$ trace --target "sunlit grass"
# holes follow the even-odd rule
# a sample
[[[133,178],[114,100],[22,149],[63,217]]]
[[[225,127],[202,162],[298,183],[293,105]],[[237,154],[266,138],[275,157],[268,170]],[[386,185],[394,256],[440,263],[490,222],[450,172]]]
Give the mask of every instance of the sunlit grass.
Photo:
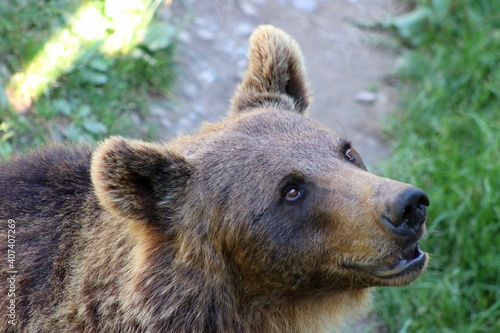
[[[159,3],[152,5],[150,1],[140,0],[106,0],[104,4],[104,11],[100,10],[101,3],[95,2],[84,3],[72,17],[68,24],[47,41],[35,57],[22,69],[13,75],[6,87],[8,97],[16,110],[25,111],[38,96],[73,66],[78,56],[98,42],[103,42],[98,49],[104,54],[110,56],[128,54],[144,37],[145,29],[150,22],[154,12]]]
[[[76,0],[29,1],[13,0],[8,6],[2,5],[0,12],[0,90],[5,90],[6,94],[0,92],[0,155],[5,155],[20,149],[46,142],[67,140],[76,141],[92,141],[107,135],[119,133],[135,136],[151,135],[154,124],[137,124],[138,120],[145,119],[147,112],[146,97],[151,93],[168,94],[173,78],[174,29],[166,23],[155,20],[154,14],[162,2],[157,0],[92,0],[83,2]]]

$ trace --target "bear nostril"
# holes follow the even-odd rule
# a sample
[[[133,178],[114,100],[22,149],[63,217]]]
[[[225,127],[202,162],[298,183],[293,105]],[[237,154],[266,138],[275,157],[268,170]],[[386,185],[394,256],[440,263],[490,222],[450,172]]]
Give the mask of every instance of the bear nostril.
[[[402,236],[412,234],[416,231],[418,232],[425,221],[426,215],[426,209],[425,207],[429,205],[429,199],[425,193],[421,190],[412,186],[411,186],[391,196],[388,203],[386,213],[382,218],[382,220],[387,227],[393,232]]]
[[[420,190],[422,195],[419,197],[418,204],[420,206],[424,206],[428,207],[430,205],[430,201],[428,197],[424,192]]]

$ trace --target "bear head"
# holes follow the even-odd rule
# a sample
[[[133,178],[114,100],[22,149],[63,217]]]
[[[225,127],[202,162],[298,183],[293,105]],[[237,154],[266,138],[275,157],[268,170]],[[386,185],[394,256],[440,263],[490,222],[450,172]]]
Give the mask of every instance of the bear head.
[[[376,176],[368,172],[359,155],[350,142],[306,116],[311,99],[302,54],[296,42],[281,30],[270,26],[260,26],[250,38],[249,67],[231,102],[230,110],[226,118],[218,124],[207,124],[194,135],[179,137],[163,144],[150,143],[114,137],[104,141],[93,155],[91,173],[94,189],[101,205],[117,219],[148,230],[148,235],[155,234],[154,246],[161,247],[168,240],[177,260],[197,269],[223,270],[238,284],[245,295],[274,294],[306,295],[321,292],[377,286],[399,286],[413,282],[425,268],[427,257],[419,248],[418,241],[424,233],[425,208],[430,203],[424,192],[410,185]]]

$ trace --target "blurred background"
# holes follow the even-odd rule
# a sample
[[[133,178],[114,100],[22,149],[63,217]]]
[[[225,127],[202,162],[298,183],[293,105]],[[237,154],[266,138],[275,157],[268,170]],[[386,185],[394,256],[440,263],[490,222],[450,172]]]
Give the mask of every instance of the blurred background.
[[[249,35],[258,24],[273,24],[283,29],[297,39],[303,50],[314,96],[310,116],[353,141],[370,169],[385,176],[414,184],[427,192],[431,199],[427,235],[420,247],[431,253],[431,262],[427,273],[414,283],[404,288],[377,288],[373,309],[367,318],[347,328],[345,332],[500,332],[500,75],[500,0],[223,0],[205,1],[183,0],[11,0],[0,2],[0,156],[4,158],[42,144],[70,141],[92,144],[112,134],[160,141],[196,129],[203,121],[216,121],[224,117],[230,99],[245,70]]]

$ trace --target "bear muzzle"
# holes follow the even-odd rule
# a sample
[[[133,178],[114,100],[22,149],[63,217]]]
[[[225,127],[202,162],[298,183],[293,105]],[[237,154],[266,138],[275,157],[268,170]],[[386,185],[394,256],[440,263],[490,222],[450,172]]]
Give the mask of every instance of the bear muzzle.
[[[351,246],[353,257],[346,260],[343,266],[351,270],[362,271],[366,284],[381,285],[403,285],[409,283],[418,277],[426,267],[428,256],[420,248],[418,242],[425,233],[426,209],[430,203],[428,196],[420,189],[414,186],[362,172],[357,172],[354,177],[344,177],[352,182],[351,190],[359,202],[369,202],[365,209],[351,217],[347,215],[341,215],[357,232],[359,246]],[[362,223],[357,223],[357,218],[366,216]]]
[[[417,275],[424,270],[427,259],[427,255],[421,251],[417,242],[423,235],[425,230],[426,210],[430,203],[428,196],[421,190],[409,184],[390,196],[387,200],[385,212],[380,216],[380,220],[385,228],[397,239],[400,244],[401,249],[396,254],[387,256],[387,258],[379,261],[371,265],[364,266],[363,269],[369,273],[379,278],[388,279],[397,278],[403,276],[408,276]]]

